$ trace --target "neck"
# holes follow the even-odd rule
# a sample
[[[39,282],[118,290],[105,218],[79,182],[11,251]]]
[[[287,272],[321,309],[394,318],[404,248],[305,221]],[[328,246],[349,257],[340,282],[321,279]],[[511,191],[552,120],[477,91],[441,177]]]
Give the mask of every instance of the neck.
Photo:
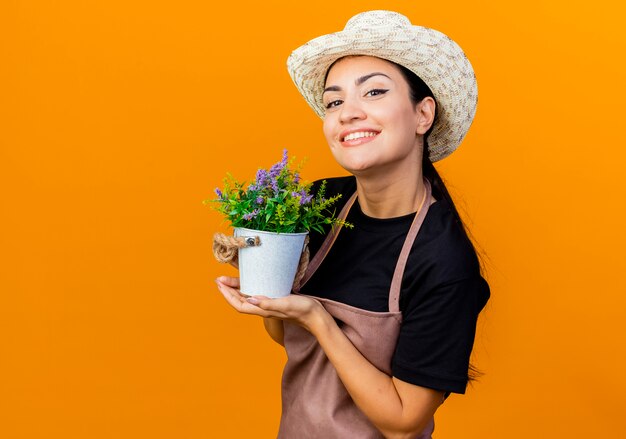
[[[389,218],[403,216],[417,211],[422,200],[426,189],[423,181],[421,165],[413,166],[409,169],[397,169],[393,172],[380,172],[375,175],[357,175],[357,195],[361,209],[365,215],[376,218]]]

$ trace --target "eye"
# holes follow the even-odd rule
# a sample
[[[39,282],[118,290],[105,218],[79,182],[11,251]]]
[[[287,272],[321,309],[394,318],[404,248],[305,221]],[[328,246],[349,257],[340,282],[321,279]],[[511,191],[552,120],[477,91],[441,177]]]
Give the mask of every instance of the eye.
[[[365,96],[369,96],[372,97],[385,94],[385,93],[389,91],[388,89],[373,89],[365,93]]]
[[[330,109],[339,105],[344,101],[340,100],[335,100],[326,104],[325,107],[326,109]]]

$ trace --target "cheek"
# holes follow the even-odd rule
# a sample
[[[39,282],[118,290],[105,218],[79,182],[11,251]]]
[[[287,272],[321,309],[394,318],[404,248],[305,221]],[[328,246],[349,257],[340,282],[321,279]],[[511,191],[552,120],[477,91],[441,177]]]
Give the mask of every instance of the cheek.
[[[414,112],[413,113],[409,107],[405,111],[399,112],[396,116],[396,121],[401,132],[407,137],[414,138],[417,134],[417,129],[418,125],[417,122],[417,118]]]
[[[330,117],[326,116],[323,121],[323,132],[325,137],[329,143],[334,139],[334,124],[330,118]]]
[[[414,148],[417,137],[416,129],[418,128],[414,117],[408,112],[395,112],[388,120],[388,130],[389,140],[397,151],[406,151]]]

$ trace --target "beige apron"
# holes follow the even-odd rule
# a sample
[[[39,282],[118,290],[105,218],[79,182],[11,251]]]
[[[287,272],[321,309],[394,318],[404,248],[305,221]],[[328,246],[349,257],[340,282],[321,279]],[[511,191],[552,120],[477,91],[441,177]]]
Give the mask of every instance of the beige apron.
[[[354,403],[330,362],[314,336],[306,330],[295,324],[284,322],[284,343],[288,358],[282,377],[282,413],[278,439],[336,439],[347,438],[364,439],[384,437]],[[342,330],[355,347],[377,368],[391,376],[391,361],[396,345],[402,320],[399,304],[399,298],[404,270],[411,248],[431,203],[431,188],[429,182],[424,178],[426,189],[423,201],[407,235],[397,263],[390,288],[388,312],[375,312],[361,309],[328,299],[315,297],[335,319]],[[338,235],[340,228],[336,227],[329,234],[308,267],[301,285],[308,281],[324,259]],[[338,216],[344,220],[356,198],[355,191]],[[415,438],[422,439],[430,438],[435,426],[432,418],[423,433]]]

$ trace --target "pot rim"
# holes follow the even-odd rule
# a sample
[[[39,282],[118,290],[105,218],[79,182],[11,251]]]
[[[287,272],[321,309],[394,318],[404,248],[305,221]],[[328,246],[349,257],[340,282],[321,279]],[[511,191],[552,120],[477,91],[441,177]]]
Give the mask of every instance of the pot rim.
[[[308,232],[295,232],[297,233],[289,232],[291,233],[285,232],[275,232],[259,230],[254,229],[250,229],[242,227],[235,227],[234,230],[238,230],[243,231],[246,233],[270,234],[274,235],[289,236],[298,236],[307,235],[310,233]]]

